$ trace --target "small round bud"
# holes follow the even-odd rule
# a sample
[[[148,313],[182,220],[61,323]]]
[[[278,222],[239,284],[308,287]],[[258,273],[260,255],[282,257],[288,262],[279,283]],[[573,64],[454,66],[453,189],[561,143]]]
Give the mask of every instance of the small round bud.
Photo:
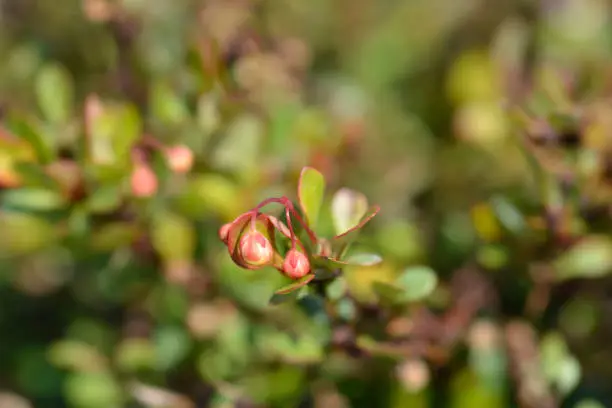
[[[111,3],[105,0],[85,0],[83,3],[83,10],[86,17],[90,20],[94,22],[107,22],[113,15],[114,11],[113,7]]]
[[[232,225],[231,223],[226,223],[220,227],[218,233],[219,237],[222,242],[227,243],[228,236],[230,229]]]
[[[150,197],[156,193],[158,186],[158,182],[157,177],[153,171],[149,166],[142,164],[138,164],[132,173],[131,178],[131,189],[133,194],[138,197]]]
[[[310,263],[306,255],[302,253],[295,249],[290,249],[286,255],[283,265],[283,270],[286,276],[290,277],[292,279],[299,279],[307,275],[310,271]]]
[[[165,153],[166,159],[171,170],[177,173],[187,173],[191,169],[193,164],[194,158],[193,152],[187,146],[181,145],[166,148]]]
[[[498,327],[493,322],[485,320],[480,320],[473,323],[468,333],[468,343],[471,348],[481,351],[487,351],[493,349],[499,345],[500,335]]]
[[[271,244],[267,238],[261,233],[256,231],[252,231],[245,234],[241,239],[239,244],[240,254],[246,263],[253,266],[262,266],[268,264],[272,261],[274,252]]]
[[[400,382],[406,390],[413,393],[418,392],[427,386],[430,380],[430,370],[426,363],[418,358],[413,360],[409,360],[402,363],[396,367],[396,374]]]

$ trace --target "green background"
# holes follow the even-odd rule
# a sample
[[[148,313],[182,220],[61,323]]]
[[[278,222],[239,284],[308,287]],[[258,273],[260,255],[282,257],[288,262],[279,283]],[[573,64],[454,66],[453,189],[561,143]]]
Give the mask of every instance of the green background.
[[[612,264],[610,205],[612,201],[611,6],[604,0],[533,1],[417,0],[182,0],[2,0],[0,10],[0,407],[119,407],[458,407],[563,406],[585,408],[612,406],[609,308]],[[383,210],[363,231],[357,248],[381,254],[385,261],[377,266],[345,268],[345,278],[326,295],[340,317],[331,319],[319,297],[269,306],[270,295],[288,280],[271,268],[249,272],[234,265],[216,234],[219,227],[268,197],[284,195],[296,200],[298,175],[307,164],[324,173],[328,188],[316,232],[329,237],[334,229],[330,208],[333,193],[344,186],[362,192]],[[411,300],[400,307],[387,306],[372,283],[398,280],[412,291]],[[181,144],[194,153],[194,165],[185,173],[169,165],[167,148]],[[347,287],[364,308],[337,300]],[[345,337],[353,347],[331,347]],[[558,405],[545,405],[551,395]]]

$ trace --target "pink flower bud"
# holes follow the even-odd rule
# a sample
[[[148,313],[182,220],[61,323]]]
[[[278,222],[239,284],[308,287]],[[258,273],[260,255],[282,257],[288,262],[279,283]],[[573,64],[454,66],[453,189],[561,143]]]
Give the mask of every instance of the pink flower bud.
[[[227,243],[229,232],[232,225],[232,223],[227,223],[223,225],[219,229],[218,233],[219,237],[222,242]]]
[[[271,243],[269,241],[264,235],[257,231],[252,231],[246,233],[241,239],[239,244],[240,254],[246,263],[253,266],[262,266],[272,262],[274,253]]]
[[[176,146],[165,149],[165,153],[166,159],[171,170],[177,173],[186,173],[192,168],[194,160],[194,156],[192,151],[187,146],[181,145]]]
[[[134,196],[141,197],[150,197],[156,193],[158,186],[158,182],[157,177],[153,171],[148,165],[142,164],[138,164],[132,173],[131,178],[131,189]]]
[[[306,255],[302,253],[295,249],[290,249],[286,255],[283,265],[283,270],[286,276],[290,277],[292,279],[299,279],[307,275],[310,271],[310,263]]]

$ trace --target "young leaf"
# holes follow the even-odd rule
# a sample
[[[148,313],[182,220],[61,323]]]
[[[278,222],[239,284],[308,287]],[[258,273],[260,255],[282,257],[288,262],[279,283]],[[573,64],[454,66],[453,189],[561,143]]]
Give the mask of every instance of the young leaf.
[[[88,210],[93,213],[102,213],[114,211],[116,209],[120,206],[122,197],[120,187],[112,184],[107,186],[103,186],[97,189],[89,196],[85,202],[85,204]]]
[[[287,293],[274,293],[270,299],[269,302],[270,305],[278,305],[289,301],[293,301],[298,299],[302,293],[302,291],[298,289]],[[306,288],[303,285],[301,288],[302,289]]]
[[[402,288],[402,300],[409,302],[419,301],[424,299],[430,295],[436,288],[438,281],[435,272],[428,267],[424,266],[408,267],[398,278],[396,281],[396,285]]]
[[[403,294],[402,288],[392,284],[376,281],[378,282],[373,282],[372,287],[373,291],[378,295],[380,299],[388,302],[392,304],[399,303]]]
[[[382,258],[379,254],[365,253],[355,254],[348,257],[343,261],[348,264],[352,265],[367,266],[372,266],[378,264],[382,262]]]
[[[45,117],[49,122],[58,123],[65,122],[70,119],[72,112],[74,100],[74,92],[72,80],[69,73],[62,66],[55,64],[48,64],[41,69],[35,80],[35,90],[39,107]]]
[[[313,267],[316,267],[324,269],[332,270],[343,267],[347,265],[347,263],[333,258],[315,256],[312,260]]]
[[[366,197],[362,193],[346,188],[342,188],[336,192],[332,200],[332,216],[335,232],[339,235],[346,232],[359,223],[359,222],[366,213],[368,208],[368,202]]]
[[[290,293],[304,286],[314,279],[315,275],[313,274],[308,274],[302,278],[286,286],[281,288],[276,291],[275,292],[276,295],[282,295]]]
[[[61,194],[56,191],[40,188],[24,188],[20,189],[9,190],[2,196],[4,205],[24,210],[41,211],[48,211],[60,209],[66,205],[67,201]]]
[[[55,145],[54,147],[55,140],[42,132],[40,127],[35,118],[25,116],[11,115],[5,119],[6,126],[13,133],[29,143],[39,161],[44,164],[53,162],[56,158]]]
[[[315,227],[319,216],[320,209],[322,204],[325,187],[325,180],[322,174],[314,168],[306,167],[302,171],[300,177],[298,189],[298,195],[300,206],[306,218],[306,220],[310,226]]]
[[[612,239],[603,235],[592,235],[584,238],[557,258],[553,264],[556,270],[556,276],[558,280],[567,280],[577,278],[600,278],[612,272]]]
[[[108,104],[100,107],[100,112],[93,116],[88,124],[89,130],[89,153],[94,163],[99,164],[115,164],[119,159],[122,160],[128,157],[133,145],[141,135],[142,129],[142,120],[135,105],[134,104]]]
[[[331,270],[350,265],[357,266],[373,266],[382,262],[380,255],[368,253],[363,253],[361,254],[354,254],[343,260],[329,257],[315,256],[313,259],[313,264],[321,268]]]
[[[342,234],[334,236],[331,242],[332,248],[333,253],[339,257],[343,255],[347,248],[350,243],[354,241],[357,237],[359,233],[361,228],[365,226],[369,221],[377,215],[380,210],[380,206],[374,206],[367,212],[365,217],[363,217],[359,223]]]

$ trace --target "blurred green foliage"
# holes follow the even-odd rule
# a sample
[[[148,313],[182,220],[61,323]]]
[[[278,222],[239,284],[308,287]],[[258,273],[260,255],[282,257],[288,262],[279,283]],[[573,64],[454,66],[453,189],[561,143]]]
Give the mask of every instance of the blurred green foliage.
[[[612,264],[610,205],[612,201],[611,5],[603,0],[536,1],[366,0],[196,0],[177,2],[158,0],[0,0],[0,247],[0,408],[225,407],[564,407],[589,408],[612,406],[609,311]],[[366,265],[343,267],[343,275],[319,291],[295,291],[289,300],[271,296],[291,281],[271,268],[251,271],[235,266],[217,235],[219,227],[268,197],[285,195],[296,201],[300,193],[325,203],[310,214],[320,235],[331,236],[345,231],[367,212],[367,202],[379,204],[382,212],[365,227],[351,256]],[[323,195],[315,175],[308,192],[298,191],[298,178],[304,165],[320,170],[331,193]]]

